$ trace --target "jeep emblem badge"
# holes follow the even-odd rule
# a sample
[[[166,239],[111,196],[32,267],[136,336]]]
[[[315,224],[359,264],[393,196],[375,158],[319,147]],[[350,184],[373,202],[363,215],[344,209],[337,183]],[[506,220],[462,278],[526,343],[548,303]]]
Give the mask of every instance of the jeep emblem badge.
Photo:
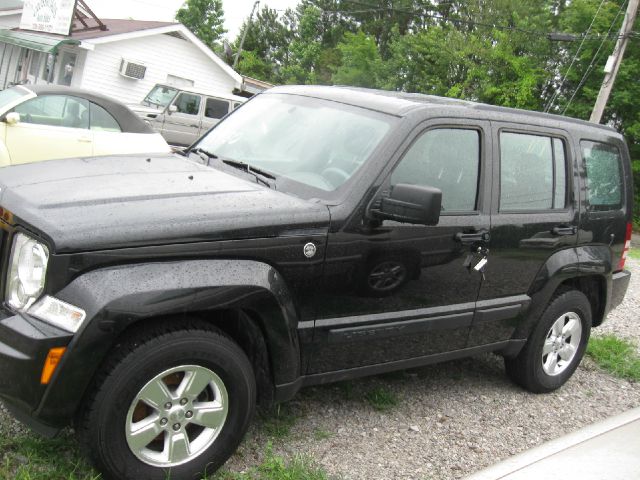
[[[303,250],[304,254],[307,258],[311,258],[315,256],[316,252],[316,247],[312,242],[305,244]]]

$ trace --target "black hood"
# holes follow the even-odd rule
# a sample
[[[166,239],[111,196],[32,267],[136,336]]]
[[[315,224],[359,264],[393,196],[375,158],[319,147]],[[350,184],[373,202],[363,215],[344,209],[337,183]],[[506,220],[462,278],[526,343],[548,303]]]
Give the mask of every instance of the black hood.
[[[325,206],[272,190],[255,182],[251,177],[243,178],[197,163],[179,155],[129,156],[120,156],[59,160],[0,168],[0,205],[13,213],[17,221],[48,238],[56,252],[87,251],[135,246],[245,238],[277,237],[289,230],[328,227],[329,213]]]

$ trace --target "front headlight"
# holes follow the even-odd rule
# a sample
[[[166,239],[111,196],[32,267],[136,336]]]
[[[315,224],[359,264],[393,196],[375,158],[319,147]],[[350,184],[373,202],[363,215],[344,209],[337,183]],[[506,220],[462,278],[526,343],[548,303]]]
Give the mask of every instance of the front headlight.
[[[7,277],[6,300],[9,306],[20,311],[25,311],[38,299],[43,292],[49,255],[47,247],[36,240],[19,232],[14,238]]]

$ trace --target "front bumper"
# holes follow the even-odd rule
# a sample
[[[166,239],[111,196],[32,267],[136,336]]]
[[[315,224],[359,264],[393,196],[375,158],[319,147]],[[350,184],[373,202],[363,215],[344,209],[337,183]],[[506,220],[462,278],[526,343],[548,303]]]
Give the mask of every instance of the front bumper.
[[[41,375],[45,360],[51,348],[66,347],[71,340],[72,335],[29,316],[22,314],[15,314],[0,307],[0,399],[11,412],[23,422],[35,430],[47,435],[54,433],[55,428],[34,419],[33,414],[38,408],[49,386],[40,384]]]

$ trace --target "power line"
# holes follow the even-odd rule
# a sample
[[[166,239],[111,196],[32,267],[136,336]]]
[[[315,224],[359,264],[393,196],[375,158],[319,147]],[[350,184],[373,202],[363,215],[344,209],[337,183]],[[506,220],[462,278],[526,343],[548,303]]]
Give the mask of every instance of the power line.
[[[600,40],[610,38],[615,39],[619,38],[619,34],[594,34],[590,35],[584,34],[568,34],[535,30],[530,30],[517,27],[490,23],[479,22],[472,20],[467,20],[456,18],[446,18],[434,13],[430,13],[426,11],[407,10],[396,7],[378,7],[356,0],[341,0],[345,2],[368,8],[361,10],[333,9],[325,9],[315,6],[313,7],[325,13],[341,13],[347,15],[351,15],[363,13],[373,13],[382,12],[399,13],[412,16],[412,17],[429,18],[455,24],[461,24],[473,27],[481,27],[494,29],[498,30],[515,32],[537,37],[544,37],[551,41],[566,41],[571,42],[579,40],[583,42],[593,40]],[[286,12],[290,9],[271,9],[277,12]],[[635,38],[640,38],[640,33],[635,33],[630,34]]]
[[[595,66],[597,60],[599,56],[599,54],[607,39],[606,35],[600,44],[584,74],[578,85],[575,89],[573,93],[562,112],[563,116],[566,112],[580,89],[584,84]],[[624,10],[628,2],[628,0],[621,5],[619,10],[611,24],[607,33],[607,36],[613,29],[619,17]]]
[[[577,59],[586,39],[583,38],[571,62],[562,79],[560,84],[545,107],[544,111],[545,113],[549,112],[553,105],[555,101],[559,95],[571,69]],[[587,30],[587,35],[593,26],[598,15],[600,11],[606,0],[602,0]]]

